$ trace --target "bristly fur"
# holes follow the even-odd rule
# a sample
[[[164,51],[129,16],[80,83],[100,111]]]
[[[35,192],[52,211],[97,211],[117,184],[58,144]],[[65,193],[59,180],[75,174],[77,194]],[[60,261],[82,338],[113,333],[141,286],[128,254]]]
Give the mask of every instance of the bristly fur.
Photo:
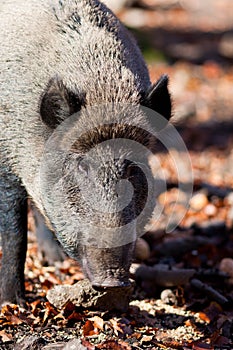
[[[42,125],[38,107],[42,95],[51,78],[59,77],[67,88],[78,96],[85,96],[85,104],[90,105],[96,105],[100,103],[115,102],[138,103],[141,97],[141,93],[149,88],[150,82],[148,72],[141,54],[134,40],[109,9],[96,0],[76,0],[70,1],[49,0],[31,0],[27,2],[10,0],[2,0],[0,7],[0,33],[1,38],[0,75],[1,147],[0,152],[4,152],[15,172],[21,177],[30,195],[40,204],[39,195],[35,181],[43,151],[44,143],[51,132]],[[21,134],[17,130],[23,130],[23,139]],[[30,170],[25,173],[25,168]],[[11,120],[10,126],[7,120]]]

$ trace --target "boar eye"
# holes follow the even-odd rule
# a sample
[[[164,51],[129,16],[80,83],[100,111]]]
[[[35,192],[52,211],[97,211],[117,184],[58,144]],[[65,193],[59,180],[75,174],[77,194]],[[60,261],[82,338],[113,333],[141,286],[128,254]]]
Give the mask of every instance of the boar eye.
[[[78,160],[78,170],[85,175],[88,175],[89,170],[89,166],[87,162],[83,157],[79,157]]]

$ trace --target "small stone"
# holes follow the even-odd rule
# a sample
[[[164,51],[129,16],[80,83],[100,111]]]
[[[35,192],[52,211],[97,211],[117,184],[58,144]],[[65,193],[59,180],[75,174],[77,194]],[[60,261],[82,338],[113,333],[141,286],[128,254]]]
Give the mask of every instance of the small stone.
[[[136,263],[132,263],[130,267],[130,274],[133,276],[135,276],[135,274],[137,270],[141,265],[142,264]]]
[[[143,260],[147,260],[150,256],[150,248],[147,242],[142,238],[138,238],[136,242],[135,251],[135,255],[136,259],[143,261]]]
[[[210,217],[211,217],[215,216],[217,212],[217,208],[212,204],[207,204],[207,205],[204,210],[205,214]]]
[[[76,338],[74,338],[69,341],[65,343],[66,342],[61,342],[50,344],[47,345],[40,349],[45,350],[88,350],[86,346],[83,346],[80,339]]]
[[[227,220],[229,224],[230,227],[233,227],[233,206],[231,206],[228,212],[227,216]]]
[[[27,336],[22,340],[18,343],[14,345],[14,349],[17,350],[37,349],[42,349],[42,346],[46,344],[46,342],[43,338],[38,335],[31,335]]]
[[[174,293],[171,289],[166,289],[162,291],[160,297],[162,301],[166,304],[171,305],[177,305],[177,299]]]
[[[233,284],[233,259],[231,258],[225,258],[223,259],[222,259],[219,266],[219,270],[228,274],[230,277],[228,281],[231,284]]]
[[[88,350],[86,346],[84,346],[81,344],[81,340],[79,339],[72,339],[74,340],[70,340],[66,345],[63,350]]]
[[[202,210],[208,204],[208,200],[207,196],[203,193],[196,193],[190,200],[190,206],[193,210],[198,211]]]
[[[233,205],[233,192],[231,192],[227,195],[226,199],[226,203],[230,204],[228,205]]]
[[[224,56],[229,58],[233,58],[233,34],[231,33],[226,33],[222,38],[219,47],[220,53]]]

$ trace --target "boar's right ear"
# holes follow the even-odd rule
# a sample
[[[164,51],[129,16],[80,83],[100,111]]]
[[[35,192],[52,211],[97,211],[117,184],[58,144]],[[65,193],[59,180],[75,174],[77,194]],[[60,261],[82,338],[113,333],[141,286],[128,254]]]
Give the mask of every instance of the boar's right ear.
[[[78,112],[81,108],[83,103],[83,99],[79,98],[75,93],[67,89],[59,78],[56,77],[50,80],[44,93],[42,96],[40,106],[40,112],[41,118],[44,123],[51,128],[55,128],[63,121],[67,118],[74,113]]]
[[[155,111],[161,115],[166,119],[164,120],[159,120],[159,117],[156,121],[155,119],[152,124],[158,124],[156,128],[157,129],[159,129],[166,125],[166,121],[170,120],[171,115],[171,111],[172,107],[171,98],[170,94],[168,90],[168,83],[169,79],[167,75],[162,75],[155,84],[153,84],[143,98],[142,102],[142,106],[143,105]]]

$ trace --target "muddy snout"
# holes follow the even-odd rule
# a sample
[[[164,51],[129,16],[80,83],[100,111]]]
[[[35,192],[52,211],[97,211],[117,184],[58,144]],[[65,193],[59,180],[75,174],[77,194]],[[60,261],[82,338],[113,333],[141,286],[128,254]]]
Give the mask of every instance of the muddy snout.
[[[120,247],[112,248],[106,248],[84,247],[84,253],[82,261],[83,266],[83,270],[86,276],[90,281],[93,287],[97,287],[98,289],[107,288],[120,288],[129,287],[131,284],[129,278],[129,268],[132,260],[134,248],[134,244],[132,243]]]

